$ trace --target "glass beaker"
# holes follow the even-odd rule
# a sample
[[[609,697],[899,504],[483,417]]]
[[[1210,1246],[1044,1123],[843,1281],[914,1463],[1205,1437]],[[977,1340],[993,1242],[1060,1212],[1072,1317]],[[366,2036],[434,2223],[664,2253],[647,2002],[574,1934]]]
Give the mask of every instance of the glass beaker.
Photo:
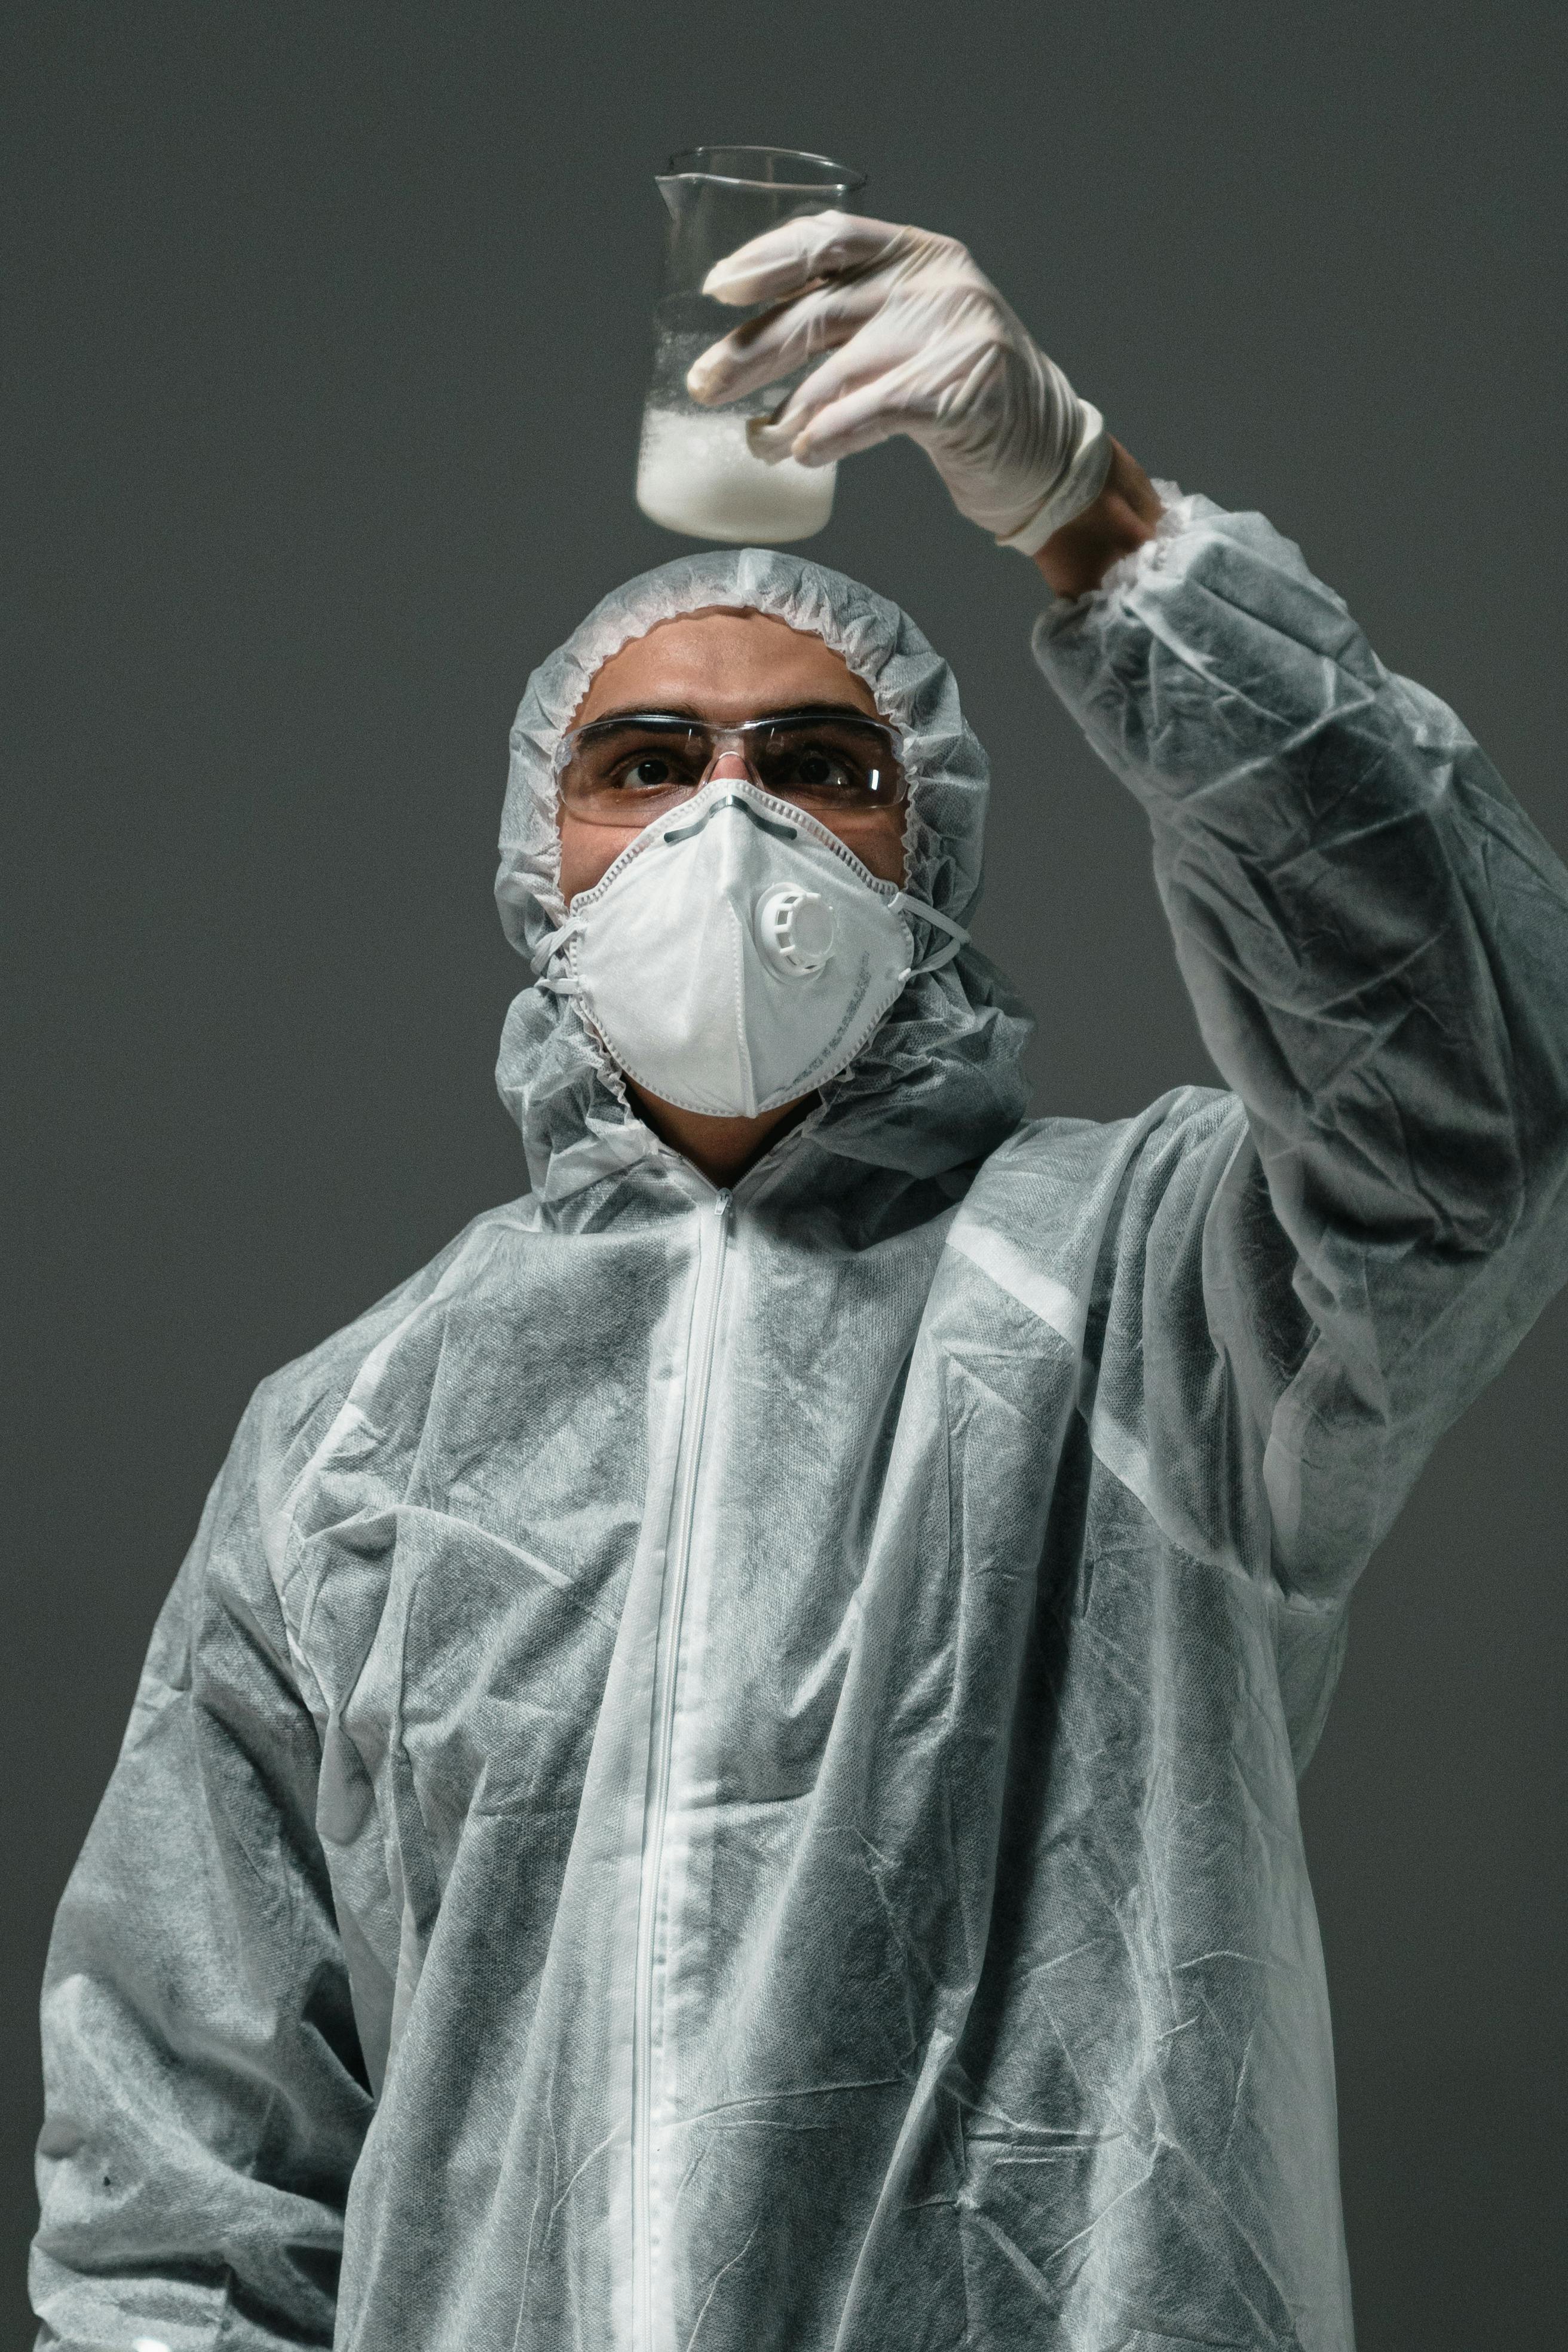
[[[745,434],[748,419],[774,412],[805,369],[718,409],[700,406],[686,391],[686,372],[702,351],[766,305],[737,308],[704,297],[700,289],[710,267],[750,239],[792,217],[838,208],[865,184],[865,175],[823,156],[761,146],[714,146],[678,152],[656,182],[668,214],[664,292],[655,312],[655,362],[645,404],[637,482],[637,503],[652,520],[674,531],[713,541],[776,543],[809,536],[824,527],[832,510],[836,467],[803,467],[789,458],[773,466],[752,454]]]

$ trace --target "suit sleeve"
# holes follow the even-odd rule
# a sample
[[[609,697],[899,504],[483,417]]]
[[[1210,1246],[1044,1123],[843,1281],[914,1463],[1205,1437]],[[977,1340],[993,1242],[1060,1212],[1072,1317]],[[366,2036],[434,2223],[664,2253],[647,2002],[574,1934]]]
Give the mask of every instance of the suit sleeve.
[[[1205,1041],[1245,1115],[1209,1187],[1192,1286],[1172,1292],[1186,1345],[1225,1364],[1245,1463],[1281,1591],[1301,1605],[1334,1607],[1386,1528],[1438,1434],[1497,1370],[1568,1272],[1568,875],[1459,722],[1437,698],[1384,669],[1343,605],[1268,522],[1170,492],[1159,536],[1090,597],[1056,604],[1037,628],[1037,658],[1096,751],[1141,801],[1152,825],[1156,878]]]
[[[139,2342],[258,2352],[331,2343],[345,2197],[371,2111],[324,1864],[313,1825],[318,1750],[314,1726],[294,1686],[278,1601],[262,1550],[257,1496],[258,1411],[253,1405],[207,1505],[198,1537],[158,1622],[118,1766],[58,1911],[43,1997],[47,2119],[38,2154],[42,2210],[31,2273],[41,2345],[83,2352]]]

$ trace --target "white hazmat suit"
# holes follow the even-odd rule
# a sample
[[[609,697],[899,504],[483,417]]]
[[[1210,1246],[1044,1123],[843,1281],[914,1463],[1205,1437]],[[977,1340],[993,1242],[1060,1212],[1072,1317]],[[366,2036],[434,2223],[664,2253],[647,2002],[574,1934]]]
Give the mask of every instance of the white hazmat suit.
[[[60,1912],[46,2000],[49,2105],[34,2289],[47,2345],[230,2352],[997,2352],[1349,2351],[1329,2015],[1295,1798],[1341,1660],[1349,1591],[1438,1433],[1495,1370],[1568,1269],[1568,877],[1449,711],[1380,666],[1341,604],[1264,521],[1169,491],[1158,535],[1096,593],[1047,612],[1035,641],[1047,677],[1150,816],[1160,888],[1223,1090],[1182,1088],[1121,1124],[1022,1118],[1020,1008],[973,951],[911,983],[857,1062],[725,1197],[634,1117],[573,1003],[528,989],[508,1018],[498,1078],[525,1137],[532,1192],[478,1219],[421,1275],[258,1391],[157,1632],[121,1759]],[[712,604],[750,606],[823,635],[910,737],[912,890],[963,922],[977,890],[986,771],[945,667],[896,608],[793,555],[748,551],[677,561],[614,593],[532,679],[515,730],[499,893],[510,936],[531,950],[561,914],[551,754],[598,664],[659,618]]]

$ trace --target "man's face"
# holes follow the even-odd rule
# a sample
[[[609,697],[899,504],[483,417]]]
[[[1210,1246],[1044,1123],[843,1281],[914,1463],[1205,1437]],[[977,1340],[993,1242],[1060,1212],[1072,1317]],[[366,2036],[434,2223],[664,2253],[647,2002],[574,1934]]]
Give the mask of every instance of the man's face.
[[[870,690],[821,639],[760,613],[710,610],[666,621],[624,646],[600,667],[574,717],[577,726],[620,712],[669,711],[725,726],[783,710],[836,705],[879,716]],[[561,892],[567,902],[595,885],[641,829],[585,823],[561,809]],[[904,880],[902,805],[824,820],[876,877],[897,884]],[[714,775],[743,774],[743,763],[736,753],[721,753]]]

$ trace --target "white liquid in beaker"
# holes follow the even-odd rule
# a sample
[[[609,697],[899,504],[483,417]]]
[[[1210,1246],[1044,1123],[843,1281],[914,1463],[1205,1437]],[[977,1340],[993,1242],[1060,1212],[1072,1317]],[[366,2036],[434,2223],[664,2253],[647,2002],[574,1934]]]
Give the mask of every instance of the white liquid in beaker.
[[[686,535],[720,541],[776,543],[811,536],[827,522],[832,509],[837,467],[804,467],[790,458],[771,466],[752,453],[746,439],[744,416],[734,414],[700,415],[651,408],[645,412],[637,484],[637,506],[655,522]]]

